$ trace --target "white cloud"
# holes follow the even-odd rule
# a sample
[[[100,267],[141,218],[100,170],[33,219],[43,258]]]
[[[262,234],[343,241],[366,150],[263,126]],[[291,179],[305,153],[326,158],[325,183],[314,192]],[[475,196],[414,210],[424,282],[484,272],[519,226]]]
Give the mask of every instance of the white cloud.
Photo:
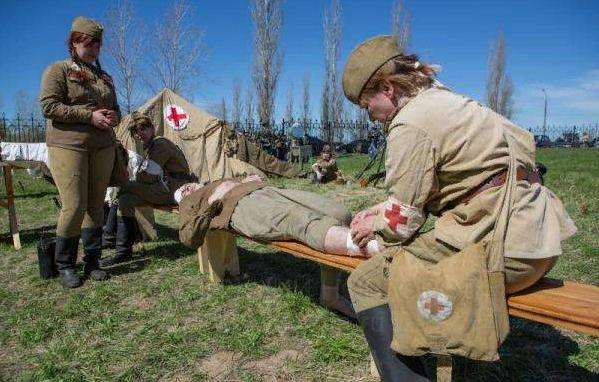
[[[534,83],[524,84],[516,94],[515,104],[517,108],[516,119],[523,125],[533,125],[542,123],[544,98],[543,89],[547,91],[548,103],[548,113],[549,123],[564,124],[597,123],[599,119],[599,69],[592,69],[578,76],[567,79],[561,80],[559,85],[554,83]]]
[[[549,102],[557,106],[564,106],[581,111],[590,112],[597,112],[599,115],[599,69],[593,69],[574,79],[565,81],[567,85],[535,84],[530,84],[524,85],[521,97],[523,101],[527,99],[530,100],[538,100],[543,98],[542,88],[546,90]],[[533,103],[526,101],[522,103],[531,105]]]

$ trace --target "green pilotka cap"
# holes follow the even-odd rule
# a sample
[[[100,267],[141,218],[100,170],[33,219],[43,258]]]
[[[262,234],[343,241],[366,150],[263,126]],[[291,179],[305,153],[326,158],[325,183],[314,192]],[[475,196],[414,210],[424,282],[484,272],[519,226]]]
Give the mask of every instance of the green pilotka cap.
[[[74,19],[71,28],[71,32],[77,32],[85,34],[102,41],[103,26],[99,23],[92,19],[84,17],[79,16]]]
[[[358,104],[360,96],[365,86],[376,71],[388,61],[402,54],[403,53],[399,46],[395,37],[390,35],[380,35],[367,40],[358,45],[351,53],[345,66],[342,81],[343,89],[346,96],[352,103]]]

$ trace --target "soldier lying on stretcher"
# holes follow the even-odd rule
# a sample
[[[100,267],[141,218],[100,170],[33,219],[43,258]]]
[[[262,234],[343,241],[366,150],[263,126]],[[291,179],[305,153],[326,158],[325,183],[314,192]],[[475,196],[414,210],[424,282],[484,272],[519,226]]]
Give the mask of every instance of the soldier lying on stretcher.
[[[378,242],[373,240],[361,251],[352,241],[348,225],[351,220],[351,215],[344,206],[332,200],[311,192],[267,186],[258,176],[251,176],[241,180],[223,180],[205,184],[197,183],[188,183],[179,188],[175,193],[175,200],[180,204],[180,229],[179,234],[181,242],[190,247],[197,248],[202,245],[208,228],[234,231],[253,239],[266,242],[284,240],[294,240],[305,244],[317,250],[337,255],[370,257],[380,252]],[[351,306],[339,301],[328,306],[352,316]],[[335,302],[337,290],[330,291]],[[325,281],[326,285],[334,284]],[[323,301],[331,300],[324,297]]]

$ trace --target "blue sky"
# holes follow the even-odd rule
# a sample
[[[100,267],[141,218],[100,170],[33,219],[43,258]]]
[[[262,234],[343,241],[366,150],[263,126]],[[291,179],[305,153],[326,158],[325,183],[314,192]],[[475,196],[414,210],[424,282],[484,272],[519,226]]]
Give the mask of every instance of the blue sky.
[[[599,123],[599,0],[580,1],[414,1],[406,0],[405,4],[412,14],[412,38],[409,50],[420,55],[422,60],[442,65],[440,80],[455,91],[483,101],[489,48],[499,32],[503,32],[507,46],[507,70],[515,83],[515,121],[526,127],[542,124],[543,114],[542,88],[546,88],[549,96],[549,124]],[[84,15],[99,19],[104,17],[107,3],[96,1],[9,1],[3,2],[0,18],[0,48],[3,53],[0,62],[0,109],[10,115],[14,110],[14,94],[21,89],[33,96],[38,94],[41,73],[47,65],[66,56],[65,41],[73,16]],[[223,97],[230,100],[234,77],[242,79],[244,93],[250,82],[252,28],[249,13],[249,3],[245,0],[194,1],[197,25],[203,29],[210,54],[204,77],[192,98],[200,106],[211,107]],[[286,104],[287,89],[293,82],[297,109],[299,105],[303,74],[309,72],[311,76],[311,103],[314,116],[318,115],[323,67],[322,12],[329,2],[317,0],[286,0],[284,7],[284,25],[282,43],[285,56],[278,92],[277,109],[279,117]],[[369,37],[390,32],[390,11],[393,0],[341,0],[343,27],[341,67],[354,46]],[[133,1],[132,5],[148,26],[155,23],[168,8],[169,1]]]

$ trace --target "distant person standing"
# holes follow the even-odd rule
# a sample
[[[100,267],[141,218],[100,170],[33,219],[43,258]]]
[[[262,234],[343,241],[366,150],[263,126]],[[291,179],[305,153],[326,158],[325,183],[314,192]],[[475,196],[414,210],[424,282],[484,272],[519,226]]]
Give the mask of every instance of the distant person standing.
[[[83,283],[75,271],[79,239],[81,235],[85,256],[84,275],[94,280],[101,280],[107,278],[107,273],[101,270],[98,263],[101,256],[102,244],[103,208],[104,198],[115,160],[115,136],[113,128],[119,122],[120,112],[112,79],[101,67],[98,59],[102,43],[103,27],[96,21],[83,17],[77,17],[73,21],[67,45],[71,58],[51,64],[43,73],[40,94],[41,108],[47,122],[46,137],[50,171],[58,189],[62,206],[57,225],[57,240],[55,257],[62,285],[68,288],[76,288]]]

